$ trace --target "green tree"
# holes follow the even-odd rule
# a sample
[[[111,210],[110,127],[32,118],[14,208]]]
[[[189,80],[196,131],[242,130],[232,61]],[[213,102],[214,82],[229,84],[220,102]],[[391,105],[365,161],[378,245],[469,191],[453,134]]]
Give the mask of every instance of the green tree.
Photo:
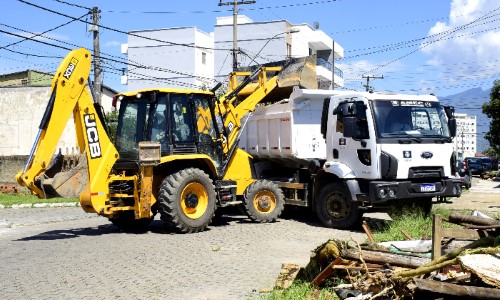
[[[495,80],[492,88],[490,94],[490,101],[482,105],[482,110],[485,115],[491,119],[489,131],[485,134],[485,138],[490,144],[490,146],[499,157],[500,153],[500,80]]]
[[[112,110],[114,111],[109,112],[104,115],[104,117],[107,127],[109,131],[108,133],[110,138],[113,143],[115,142],[117,129],[118,116],[118,112],[116,110]]]

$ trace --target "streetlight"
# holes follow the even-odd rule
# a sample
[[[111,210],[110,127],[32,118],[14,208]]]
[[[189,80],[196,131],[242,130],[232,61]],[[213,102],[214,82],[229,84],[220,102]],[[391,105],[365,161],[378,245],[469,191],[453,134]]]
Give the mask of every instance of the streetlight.
[[[253,58],[248,65],[248,66],[252,65],[252,64],[262,51],[267,45],[268,43],[276,37],[283,34],[295,33],[300,32],[300,29],[296,28],[295,28],[290,29],[290,30],[278,33],[273,36],[266,41],[266,42],[257,53]]]

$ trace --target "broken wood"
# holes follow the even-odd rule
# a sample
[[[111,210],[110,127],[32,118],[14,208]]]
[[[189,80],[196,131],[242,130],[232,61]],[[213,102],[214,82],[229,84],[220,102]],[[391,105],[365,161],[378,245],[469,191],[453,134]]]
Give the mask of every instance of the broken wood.
[[[475,254],[471,255],[464,255],[459,257],[460,262],[464,269],[474,274],[478,277],[485,283],[496,288],[500,288],[500,256],[487,254]],[[500,249],[494,248],[495,250],[500,251]]]
[[[401,233],[409,240],[414,240],[414,238],[405,231],[406,230],[400,229]]]
[[[289,263],[283,263],[282,266],[280,273],[276,281],[275,286],[278,288],[285,289],[291,286],[293,282],[297,276],[300,270],[300,268],[298,265]]]
[[[409,280],[413,276],[421,275],[436,269],[435,267],[443,267],[443,263],[445,263],[453,260],[464,251],[468,249],[473,249],[477,248],[482,247],[492,246],[494,242],[494,238],[490,237],[486,237],[475,241],[463,247],[455,249],[455,250],[443,256],[436,258],[430,262],[417,268],[418,269],[413,270],[398,272],[393,275],[393,277],[401,277],[405,281]]]
[[[326,279],[330,277],[334,270],[334,266],[338,264],[342,264],[344,260],[339,257],[337,257],[334,261],[329,264],[325,269],[321,271],[311,283],[314,286],[320,286]]]
[[[456,214],[451,214],[448,219],[449,219],[449,222],[454,223],[460,224],[465,223],[473,225],[500,225],[500,221],[493,219],[488,219],[480,217],[466,215]]]
[[[464,286],[442,282],[430,280],[415,278],[416,290],[419,291],[432,292],[436,292],[442,294],[461,297],[466,297],[469,299],[475,298],[478,299],[500,299],[500,289],[469,286]]]
[[[441,256],[441,241],[443,237],[456,238],[472,240],[476,240],[488,234],[484,231],[480,232],[472,229],[452,228],[443,228],[442,224],[443,216],[436,214],[433,216],[432,229],[432,259],[435,259]]]
[[[372,243],[375,243],[375,240],[372,234],[367,222],[365,221],[362,222],[362,227],[369,239]]]
[[[394,266],[404,267],[409,268],[416,268],[430,262],[429,258],[393,253],[369,250],[363,250],[361,254],[365,262],[381,264],[388,264]],[[360,254],[358,250],[352,249],[348,249],[343,251],[341,256],[346,259],[349,259],[359,261]]]

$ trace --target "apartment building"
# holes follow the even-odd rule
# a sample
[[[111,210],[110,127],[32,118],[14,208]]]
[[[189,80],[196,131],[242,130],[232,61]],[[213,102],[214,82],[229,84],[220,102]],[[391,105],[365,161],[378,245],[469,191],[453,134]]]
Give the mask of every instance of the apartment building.
[[[457,133],[454,139],[454,143],[456,148],[458,159],[462,159],[466,157],[476,156],[475,155],[477,151],[477,127],[476,116],[469,116],[466,114],[454,113],[457,120]]]
[[[127,44],[122,45],[122,53],[127,55],[129,64],[127,72],[122,77],[122,84],[126,84],[128,90],[132,90],[164,86],[184,88],[211,88],[216,81],[225,82],[228,75],[233,69],[233,17],[218,17],[212,33],[206,33],[194,27],[186,27],[133,31],[129,32]],[[258,64],[283,60],[290,57],[300,57],[317,54],[317,75],[320,88],[327,89],[334,87],[342,87],[344,83],[342,71],[334,66],[335,60],[343,57],[344,52],[343,48],[324,32],[319,29],[319,25],[313,26],[306,24],[292,24],[285,20],[262,22],[255,22],[245,16],[239,14],[237,24],[237,68]]]

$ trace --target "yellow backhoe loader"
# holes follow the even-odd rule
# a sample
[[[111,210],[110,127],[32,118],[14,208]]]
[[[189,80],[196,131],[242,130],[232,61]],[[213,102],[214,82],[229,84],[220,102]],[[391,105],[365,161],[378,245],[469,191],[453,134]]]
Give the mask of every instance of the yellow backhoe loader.
[[[91,55],[86,49],[77,49],[69,53],[58,68],[52,83],[52,93],[40,125],[38,134],[25,167],[16,176],[16,180],[41,198],[64,194],[69,190],[81,189],[80,202],[84,211],[98,214],[108,218],[114,224],[125,229],[140,228],[150,223],[156,213],[160,213],[162,220],[181,234],[203,231],[210,223],[217,207],[242,204],[250,218],[259,222],[271,222],[276,220],[285,205],[281,189],[275,183],[255,178],[250,155],[238,148],[238,138],[248,113],[263,101],[274,101],[280,97],[271,94],[290,89],[296,84],[310,89],[317,86],[314,57],[288,61],[280,66],[260,67],[250,71],[232,73],[229,85],[229,92],[219,100],[215,96],[215,88],[210,91],[164,88],[151,89],[121,93],[115,96],[114,101],[119,109],[116,139],[113,143],[107,134],[100,107],[94,103],[87,79],[90,73]],[[52,177],[48,176],[57,143],[67,122],[73,114],[78,144],[82,154],[78,168],[64,173],[59,173]]]

